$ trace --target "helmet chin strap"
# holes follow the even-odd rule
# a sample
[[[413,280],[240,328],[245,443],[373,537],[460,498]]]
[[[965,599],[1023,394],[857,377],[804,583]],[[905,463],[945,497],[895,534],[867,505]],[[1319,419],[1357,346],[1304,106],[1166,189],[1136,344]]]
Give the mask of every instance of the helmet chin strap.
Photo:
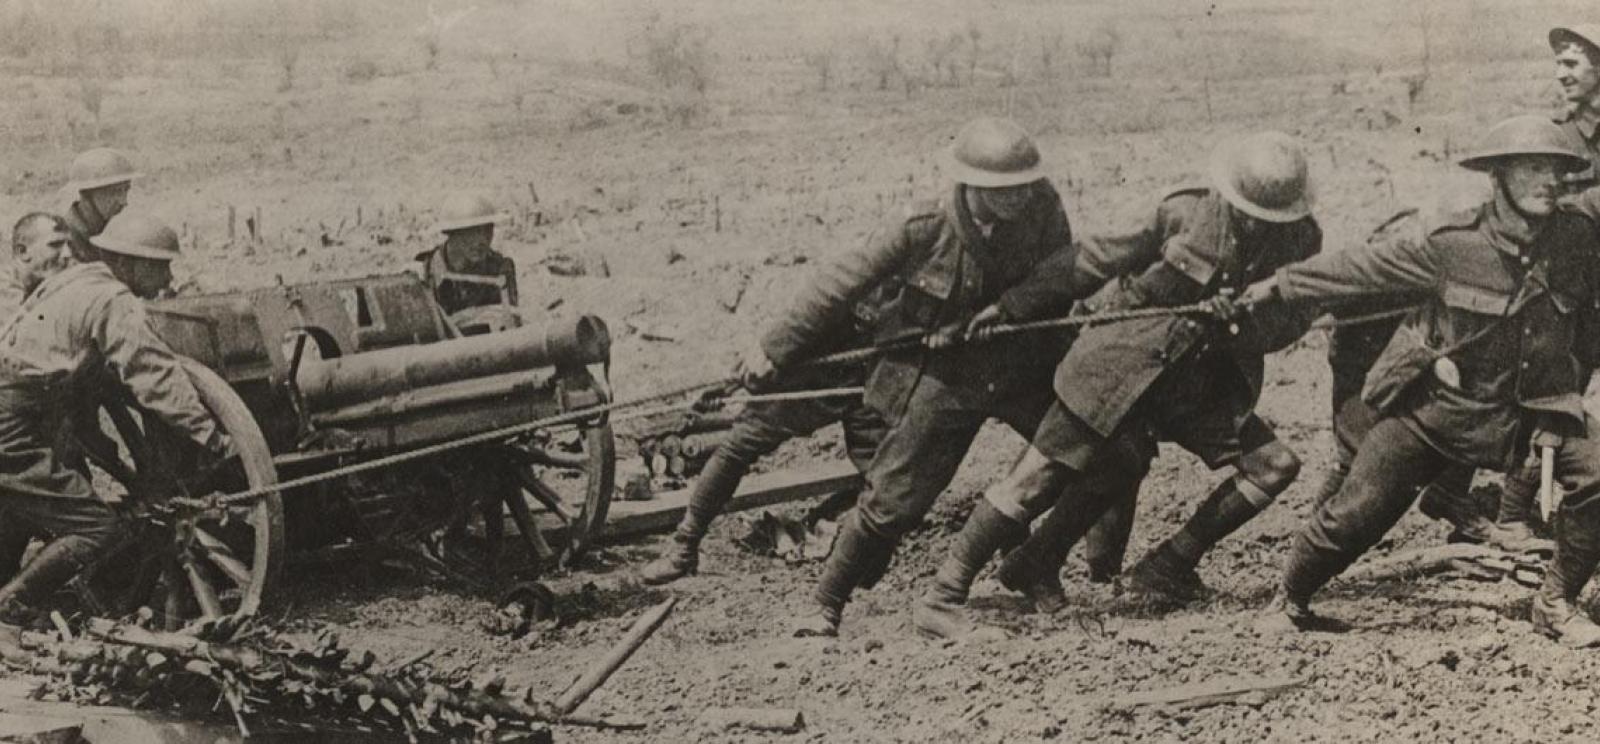
[[[1497,173],[1494,179],[1495,188],[1502,197],[1505,203],[1519,216],[1525,221],[1531,224],[1537,224],[1548,218],[1550,214],[1540,215],[1531,214],[1522,209],[1506,185],[1506,178],[1501,174]]]

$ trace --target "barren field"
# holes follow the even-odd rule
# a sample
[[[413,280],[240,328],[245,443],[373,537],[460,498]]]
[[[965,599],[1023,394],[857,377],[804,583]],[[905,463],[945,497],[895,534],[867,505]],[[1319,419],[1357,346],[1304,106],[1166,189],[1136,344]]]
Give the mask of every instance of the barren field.
[[[1077,1],[617,0],[261,0],[147,0],[124,7],[82,0],[0,2],[1,220],[59,205],[65,167],[77,150],[101,144],[127,149],[145,173],[132,198],[184,228],[180,281],[204,291],[404,270],[428,242],[433,205],[453,190],[483,190],[513,216],[496,243],[519,264],[525,305],[535,313],[598,313],[616,335],[612,380],[620,396],[636,395],[724,375],[738,346],[774,317],[817,260],[856,242],[892,206],[942,189],[934,155],[969,117],[1007,114],[1034,132],[1078,232],[1106,231],[1151,208],[1162,189],[1194,178],[1210,146],[1231,133],[1277,127],[1306,140],[1329,250],[1353,243],[1400,207],[1456,200],[1482,186],[1451,164],[1485,126],[1513,113],[1555,111],[1545,32],[1550,25],[1600,21],[1600,8],[1573,0],[1110,2]],[[974,600],[984,617],[1017,631],[1006,643],[945,647],[913,635],[908,615],[976,494],[1007,467],[1023,443],[999,427],[987,433],[925,526],[904,544],[886,581],[850,605],[839,640],[790,640],[785,626],[806,607],[817,569],[749,555],[733,544],[742,519],[722,519],[707,542],[701,575],[660,590],[637,586],[630,571],[658,553],[659,542],[608,546],[549,583],[562,595],[564,621],[513,643],[478,628],[490,600],[413,574],[293,576],[273,612],[346,629],[344,636],[392,658],[437,646],[438,660],[499,667],[517,684],[557,693],[666,590],[682,597],[670,621],[583,710],[652,720],[640,735],[558,730],[558,741],[1572,741],[1592,739],[1600,661],[1536,637],[1526,621],[1528,591],[1514,585],[1437,581],[1334,585],[1318,607],[1350,629],[1263,641],[1248,630],[1331,457],[1322,338],[1270,359],[1263,411],[1307,463],[1299,484],[1201,564],[1215,600],[1156,618],[1085,579],[1075,559],[1067,581],[1074,608],[1057,618],[1026,614],[1022,601],[986,580]],[[1130,561],[1171,532],[1219,478],[1186,453],[1167,449],[1144,487]],[[1178,713],[1108,713],[1103,706],[1133,693],[1236,676],[1295,677],[1305,684],[1269,702]],[[716,731],[698,722],[699,711],[712,705],[799,707],[809,725],[797,736]],[[1376,553],[1441,542],[1445,530],[1413,512]],[[842,456],[833,429],[786,448],[771,466]]]

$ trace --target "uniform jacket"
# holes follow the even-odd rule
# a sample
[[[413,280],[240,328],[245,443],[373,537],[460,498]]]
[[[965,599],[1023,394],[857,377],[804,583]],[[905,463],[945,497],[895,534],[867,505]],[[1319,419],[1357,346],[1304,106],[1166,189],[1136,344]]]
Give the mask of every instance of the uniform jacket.
[[[27,293],[18,277],[15,263],[0,269],[0,324],[7,322],[20,310]]]
[[[1328,359],[1334,375],[1355,380],[1357,388],[1380,356],[1403,321],[1403,316],[1397,315],[1386,319],[1335,326],[1329,334]],[[1423,217],[1421,211],[1413,208],[1396,213],[1374,230],[1365,243],[1383,250],[1396,250],[1394,244],[1420,241],[1426,234],[1425,221],[1436,225],[1439,221],[1435,216]],[[1330,306],[1328,311],[1340,321],[1401,310],[1422,304],[1426,294],[1415,292],[1403,292],[1396,294],[1361,296]]]
[[[518,302],[515,262],[509,258],[491,249],[482,265],[466,267],[450,267],[443,244],[420,254],[416,258],[423,263],[424,280],[431,288],[437,301],[446,314],[450,315],[469,308],[503,304],[515,306]]]
[[[21,313],[0,325],[0,461],[24,467],[0,467],[0,492],[7,487],[51,495],[88,495],[84,493],[52,493],[47,484],[14,481],[38,450],[49,449],[74,397],[80,394],[86,376],[107,369],[144,409],[214,453],[226,449],[226,437],[202,403],[171,349],[150,328],[144,304],[101,263],[76,264],[45,280],[26,300]]]
[[[859,318],[880,341],[927,333],[967,319],[987,305],[999,303],[1009,316],[1018,319],[1069,310],[1071,301],[1061,286],[1019,287],[1049,256],[1072,249],[1070,227],[1058,193],[1047,182],[1036,183],[1032,203],[1020,219],[996,223],[987,237],[968,212],[964,187],[957,185],[943,200],[917,203],[876,230],[863,245],[825,264],[797,296],[788,312],[762,336],[762,348],[779,369],[820,353],[830,338]],[[893,416],[922,375],[931,375],[947,383],[972,406],[981,408],[996,395],[1006,395],[1026,374],[1054,363],[1060,346],[1015,337],[935,352],[916,350],[882,356],[869,377],[867,404]]]
[[[1264,223],[1264,233],[1241,243],[1225,199],[1207,187],[1176,190],[1163,199],[1150,219],[1130,233],[1084,240],[1078,247],[1076,267],[1070,276],[1040,276],[1037,281],[1067,284],[1079,292],[1096,283],[1104,285],[1081,305],[1085,312],[1190,304],[1213,296],[1225,288],[1238,291],[1286,264],[1307,258],[1320,251],[1321,230],[1312,217],[1285,224]],[[1310,314],[1281,307],[1265,307],[1240,321],[1235,335],[1222,323],[1190,317],[1160,317],[1085,327],[1057,368],[1054,383],[1056,395],[1067,408],[1103,435],[1110,436],[1145,392],[1168,369],[1184,364],[1203,353],[1225,353],[1239,375],[1221,395],[1227,395],[1242,417],[1253,409],[1262,386],[1263,354],[1287,345],[1306,331]]]
[[[1528,225],[1498,197],[1429,230],[1424,239],[1381,246],[1368,245],[1331,253],[1279,271],[1280,295],[1290,302],[1399,291],[1427,292],[1426,304],[1406,319],[1370,373],[1362,397],[1383,413],[1410,416],[1421,434],[1441,450],[1469,463],[1503,469],[1515,463],[1529,413],[1545,414],[1538,423],[1562,433],[1582,433],[1582,371],[1594,359],[1595,313],[1600,294],[1595,272],[1597,231],[1594,222],[1576,212],[1559,211],[1540,225]]]

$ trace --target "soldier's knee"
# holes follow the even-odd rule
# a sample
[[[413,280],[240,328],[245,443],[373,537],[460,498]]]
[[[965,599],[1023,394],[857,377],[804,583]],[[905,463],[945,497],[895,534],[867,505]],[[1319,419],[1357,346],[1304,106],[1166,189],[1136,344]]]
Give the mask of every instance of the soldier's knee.
[[[1288,447],[1279,442],[1274,442],[1246,454],[1239,463],[1239,470],[1243,477],[1264,491],[1275,496],[1283,491],[1298,477],[1302,464],[1297,455]]]
[[[872,491],[867,491],[858,505],[858,518],[863,529],[874,537],[891,540],[897,539],[913,530],[920,524],[923,514],[902,504],[886,504],[880,499],[871,499]]]

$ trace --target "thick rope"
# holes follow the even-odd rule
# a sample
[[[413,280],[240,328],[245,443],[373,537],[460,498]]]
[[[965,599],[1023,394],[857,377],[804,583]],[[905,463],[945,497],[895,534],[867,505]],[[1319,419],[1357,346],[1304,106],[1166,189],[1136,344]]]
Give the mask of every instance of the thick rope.
[[[223,495],[203,497],[173,497],[168,503],[201,510],[243,504],[267,495],[404,463],[471,446],[501,441],[534,431],[579,422],[616,411],[628,411],[612,420],[623,420],[671,413],[693,407],[693,402],[646,407],[653,403],[696,393],[730,389],[740,384],[740,378],[727,378],[689,385],[661,393],[610,402],[384,456],[301,477]],[[1207,315],[1211,312],[1207,303],[1196,303],[1182,306],[1152,307],[1078,315],[1012,324],[999,324],[982,329],[957,343],[973,343],[1013,334],[1156,317]],[[833,366],[864,362],[896,348],[927,346],[932,334],[897,343],[839,352],[804,362],[804,366]],[[862,387],[782,392],[726,398],[726,403],[748,403],[857,395],[862,394]],[[1405,315],[1411,308],[1346,318],[1333,318],[1313,324],[1310,329],[1324,329],[1377,321]]]

